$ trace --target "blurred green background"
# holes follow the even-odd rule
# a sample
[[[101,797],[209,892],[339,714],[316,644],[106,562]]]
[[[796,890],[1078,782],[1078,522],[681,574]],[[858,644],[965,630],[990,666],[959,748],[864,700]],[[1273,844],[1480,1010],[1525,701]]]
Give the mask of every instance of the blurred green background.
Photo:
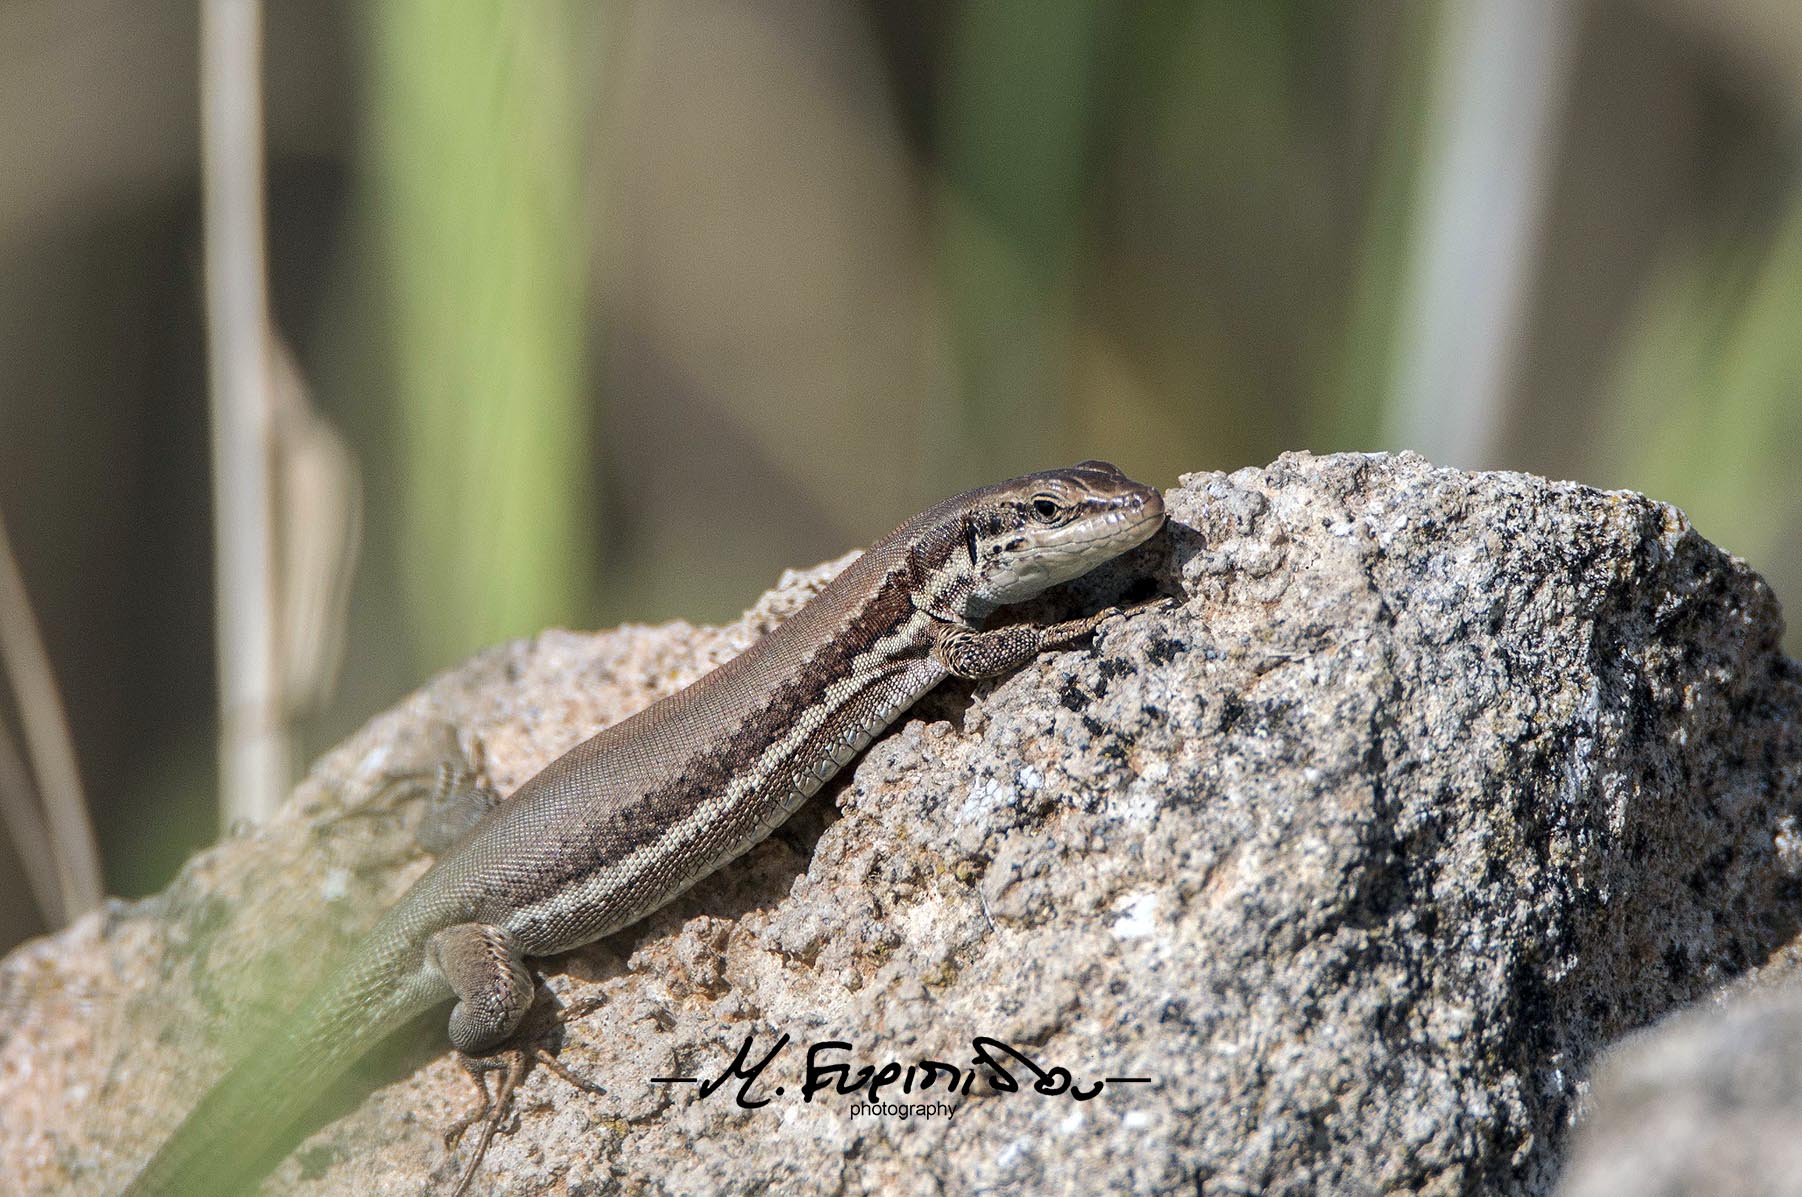
[[[1260,465],[1284,450],[1413,448],[1448,466],[1521,469],[1664,497],[1802,603],[1802,490],[1802,12],[1785,0],[1496,0],[1492,3],[1331,3],[1306,0],[684,0],[680,3],[281,0],[263,14],[268,288],[292,409],[274,428],[292,771],[437,670],[488,644],[550,626],[731,617],[790,566],[862,545],[933,499],[1008,474],[1096,455],[1165,486],[1182,471]],[[64,703],[110,893],[148,893],[216,832],[218,736],[203,222],[201,6],[159,0],[0,0],[0,507]],[[24,882],[19,844],[0,848],[0,948],[47,924]],[[6,690],[0,723],[17,730],[32,699]]]

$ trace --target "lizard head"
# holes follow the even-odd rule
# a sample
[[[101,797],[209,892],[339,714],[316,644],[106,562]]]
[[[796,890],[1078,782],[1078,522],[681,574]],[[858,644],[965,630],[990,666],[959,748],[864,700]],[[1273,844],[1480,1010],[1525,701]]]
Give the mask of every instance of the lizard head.
[[[1079,576],[1145,541],[1162,527],[1166,516],[1159,490],[1131,480],[1111,463],[1089,460],[1067,468],[1026,475],[968,494],[962,522],[963,549],[973,574],[969,596],[978,606],[991,607],[1022,601],[1051,586]]]

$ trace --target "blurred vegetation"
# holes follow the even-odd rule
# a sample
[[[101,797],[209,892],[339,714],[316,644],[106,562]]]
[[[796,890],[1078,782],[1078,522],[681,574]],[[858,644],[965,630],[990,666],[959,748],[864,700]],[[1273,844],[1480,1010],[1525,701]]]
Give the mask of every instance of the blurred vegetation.
[[[1802,196],[1792,197],[1776,228],[1764,233],[1739,229],[1706,245],[1667,252],[1652,277],[1620,351],[1601,454],[1611,472],[1653,495],[1679,495],[1692,521],[1781,581],[1793,579],[1795,549],[1802,524],[1802,286]]]
[[[572,78],[574,21],[562,2],[441,4],[435,0],[375,0],[358,10],[367,92],[366,179],[358,200],[372,226],[378,305],[391,345],[400,563],[415,659],[427,669],[450,665],[475,647],[550,625],[592,608],[596,562],[592,472],[584,438],[570,435],[589,421],[584,338],[587,234],[582,219],[583,117]]]
[[[320,1],[267,6],[270,290],[316,405],[344,431],[363,469],[367,524],[337,701],[301,724],[304,760],[438,669],[487,644],[550,626],[731,615],[788,566],[843,552],[947,492],[1021,470],[1097,455],[1166,486],[1182,470],[1256,465],[1287,449],[1417,448],[1452,465],[1533,470],[1667,497],[1802,603],[1802,489],[1802,198],[1794,133],[1802,108],[1802,16],[1772,26],[1758,5],[1660,0],[1503,0],[1483,15],[1557,33],[1495,52],[1538,56],[1552,118],[1531,142],[1476,159],[1505,180],[1541,165],[1520,230],[1474,227],[1428,179],[1491,136],[1509,104],[1452,111],[1447,96],[1488,63],[1459,56],[1456,4],[1241,0],[865,0],[852,4]],[[120,0],[0,0],[0,420],[0,498],[67,700],[113,890],[144,893],[213,832],[205,471],[193,12]],[[1496,431],[1459,457],[1451,430],[1397,420],[1397,383],[1427,346],[1409,317],[1423,278],[1482,280],[1490,258],[1521,268],[1521,300],[1490,323],[1477,290],[1451,305],[1466,341],[1504,354],[1495,387],[1455,399]],[[0,907],[29,908],[15,878],[0,866]]]
[[[948,490],[988,462],[1014,474],[1063,457],[1071,395],[1070,372],[1081,279],[1085,204],[1100,132],[1102,89],[1118,27],[1105,0],[1051,0],[1043,5],[1004,0],[977,0],[957,6],[947,53],[943,104],[937,129],[942,145],[938,257],[957,379],[952,414],[926,427],[936,446],[934,477]]]

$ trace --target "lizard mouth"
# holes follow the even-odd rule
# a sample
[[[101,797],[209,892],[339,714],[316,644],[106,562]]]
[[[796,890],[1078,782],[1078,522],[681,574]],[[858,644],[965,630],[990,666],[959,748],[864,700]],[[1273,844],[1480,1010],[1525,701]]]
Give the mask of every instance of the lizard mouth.
[[[1149,539],[1166,521],[1166,513],[1161,493],[1147,486],[1121,496],[1103,512],[1071,524],[1059,531],[1065,534],[1048,540],[1042,547],[1061,556],[1070,555],[1103,559],[1119,554]]]
[[[1167,517],[1160,493],[1145,486],[1117,496],[1106,508],[1041,535],[1031,552],[1014,561],[999,589],[1008,596],[1010,602],[1076,577],[1146,541],[1162,527]]]

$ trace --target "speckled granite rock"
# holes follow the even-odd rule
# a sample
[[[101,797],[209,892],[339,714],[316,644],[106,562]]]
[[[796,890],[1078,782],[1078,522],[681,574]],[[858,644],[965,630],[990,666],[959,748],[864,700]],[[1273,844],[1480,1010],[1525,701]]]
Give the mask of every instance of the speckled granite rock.
[[[1796,930],[1798,904],[1773,839],[1800,802],[1802,671],[1778,653],[1779,613],[1757,575],[1692,532],[1676,510],[1643,498],[1521,476],[1440,471],[1417,458],[1289,455],[1266,469],[1187,477],[1169,496],[1171,531],[1056,601],[1079,610],[1153,583],[1185,604],[1104,628],[1092,645],[1048,656],[1002,681],[935,694],[774,839],[642,926],[548,964],[557,997],[606,1003],[565,1030],[561,1060],[609,1090],[593,1097],[540,1069],[523,1086],[516,1134],[496,1139],[481,1181],[494,1193],[1376,1193],[1540,1193],[1553,1185],[1584,1070],[1607,1041],[1755,965]],[[491,651],[437,680],[322,761],[275,825],[199,856],[167,892],[18,950],[0,969],[0,1170],[35,1192],[115,1189],[245,1037],[274,1016],[424,863],[406,856],[408,791],[380,779],[429,760],[446,723],[484,747],[493,780],[506,789],[592,730],[691,680],[791,612],[835,567],[790,576],[737,625],[546,635]],[[411,1056],[354,1085],[268,1183],[271,1193],[412,1193],[456,1175],[437,1132],[467,1107],[469,1089],[429,1024],[410,1036]],[[968,1063],[975,1036],[999,1038],[1084,1083],[1125,1076],[1088,1101],[977,1084],[942,1116],[853,1115],[850,1096],[801,1097],[809,1043],[845,1040],[834,1060]],[[747,1039],[758,1057],[791,1037],[750,1090],[758,1109],[653,1077],[720,1075]]]

